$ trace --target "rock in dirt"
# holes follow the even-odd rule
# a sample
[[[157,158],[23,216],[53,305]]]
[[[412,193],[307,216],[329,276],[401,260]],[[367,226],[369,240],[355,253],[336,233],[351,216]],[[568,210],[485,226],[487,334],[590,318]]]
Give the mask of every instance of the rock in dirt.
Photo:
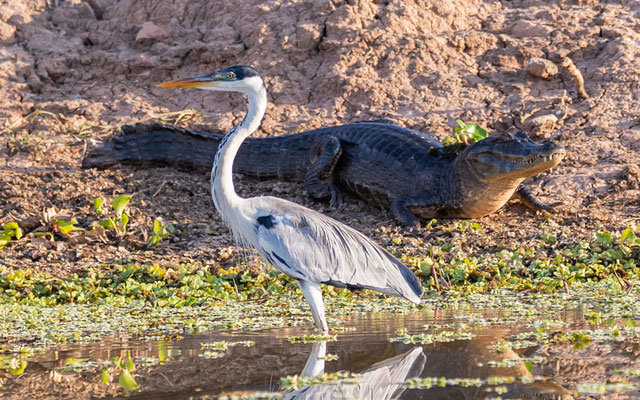
[[[526,67],[526,71],[530,74],[536,77],[544,79],[548,79],[553,76],[558,74],[558,67],[551,61],[543,58],[535,57],[529,60]]]
[[[169,35],[167,31],[150,21],[146,21],[142,26],[142,27],[138,32],[136,36],[136,42],[140,43],[149,40],[155,40],[159,41],[164,39],[168,37]]]
[[[526,120],[524,124],[526,130],[536,136],[540,137],[549,138],[555,129],[557,124],[559,120],[554,114],[545,114],[541,115],[535,116]]]
[[[551,29],[547,26],[530,21],[526,20],[519,20],[512,25],[511,29],[511,33],[514,37],[518,38],[537,37],[542,37],[546,36],[550,33]]]
[[[13,39],[15,32],[15,27],[6,23],[2,21],[0,21],[0,41],[13,41]]]

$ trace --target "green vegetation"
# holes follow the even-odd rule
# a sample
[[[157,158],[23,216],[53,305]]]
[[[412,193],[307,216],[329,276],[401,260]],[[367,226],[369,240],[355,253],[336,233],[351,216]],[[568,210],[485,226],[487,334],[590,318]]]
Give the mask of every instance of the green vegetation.
[[[17,222],[13,221],[5,224],[0,231],[0,249],[24,237],[26,242],[37,238],[43,238],[51,242],[60,239],[74,243],[86,243],[98,240],[104,242],[115,241],[119,243],[126,240],[138,247],[152,248],[160,244],[163,239],[178,231],[170,224],[165,224],[159,217],[154,220],[150,235],[147,235],[146,229],[138,222],[137,229],[128,229],[130,222],[130,217],[126,210],[129,203],[133,195],[122,194],[114,197],[111,203],[111,208],[105,208],[104,199],[99,197],[94,200],[93,205],[94,212],[99,219],[88,226],[82,227],[75,216],[58,215],[58,211],[54,206],[43,211],[42,220],[45,224],[25,234]]]
[[[201,120],[204,118],[204,114],[198,110],[192,109],[187,109],[185,110],[165,113],[154,116],[158,121],[163,124],[173,125],[175,126],[184,125],[188,122],[193,119]]]
[[[597,282],[601,280],[613,279],[624,289],[630,288],[639,276],[638,254],[640,254],[640,240],[634,233],[634,228],[628,228],[619,234],[603,231],[594,231],[592,240],[583,239],[576,242],[562,234],[549,234],[546,230],[537,245],[526,245],[511,249],[503,248],[478,256],[469,253],[467,241],[482,241],[481,227],[467,221],[453,223],[440,228],[451,231],[467,232],[467,237],[458,241],[448,242],[437,240],[428,247],[422,248],[419,255],[405,256],[399,255],[406,264],[413,266],[426,284],[427,288],[434,290],[445,290],[458,289],[465,293],[491,290],[499,288],[517,290],[529,290],[547,292],[566,290],[575,282]]]
[[[23,234],[22,230],[19,226],[17,222],[10,222],[3,225],[2,229],[0,232],[0,249],[4,247],[8,244],[13,240],[19,240],[22,238]]]
[[[117,236],[123,236],[127,233],[126,228],[129,221],[129,216],[124,211],[132,197],[131,195],[126,195],[122,194],[115,197],[112,203],[113,213],[105,219],[99,220],[99,225],[108,230],[113,230]],[[96,198],[94,201],[94,208],[98,216],[101,216],[105,214],[105,210],[102,208],[103,200],[102,198]]]
[[[149,241],[146,247],[153,247],[157,245],[161,240],[169,235],[169,230],[174,228],[170,225],[164,225],[160,219],[156,218],[153,225],[153,234],[149,237]]]
[[[455,120],[459,127],[454,128],[454,137],[446,137],[443,141],[444,146],[452,146],[457,148],[461,145],[464,146],[482,140],[488,136],[487,130],[474,123],[466,123],[459,119]]]

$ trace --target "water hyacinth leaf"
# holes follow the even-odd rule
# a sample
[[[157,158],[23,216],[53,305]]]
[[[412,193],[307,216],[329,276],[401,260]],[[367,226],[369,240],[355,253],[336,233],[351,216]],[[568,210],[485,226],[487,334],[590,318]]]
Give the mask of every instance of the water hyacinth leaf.
[[[27,360],[21,359],[12,364],[10,368],[9,367],[8,372],[14,375],[19,375],[23,374],[28,364]]]
[[[468,124],[461,120],[457,118],[456,123],[460,126],[456,128],[455,127],[454,132],[456,132],[456,137],[459,138],[459,134],[464,134],[474,141],[477,142],[484,139],[488,136],[488,132],[477,124],[473,123]]]
[[[111,229],[115,231],[118,229],[114,220],[110,217],[109,218],[102,220],[99,221],[98,224],[106,229]]]
[[[597,232],[596,235],[596,242],[606,246],[610,246],[613,242],[613,237],[611,233],[607,232]]]
[[[114,199],[112,203],[112,206],[115,211],[117,216],[121,217],[123,213],[123,211],[131,199],[133,195],[119,195],[114,198]]]
[[[154,225],[153,229],[155,234],[163,238],[167,236],[169,234],[168,233],[162,223],[159,219],[155,219],[154,221]]]
[[[101,197],[99,197],[94,200],[94,209],[97,215],[99,216],[103,214],[104,212],[103,208],[102,210],[102,205],[104,201]]]
[[[84,229],[74,226],[74,225],[78,223],[77,219],[73,217],[70,221],[66,221],[62,219],[57,219],[53,222],[57,225],[61,233],[66,234],[76,231],[83,231]]]
[[[631,228],[628,228],[623,231],[621,235],[621,239],[620,239],[622,244],[632,243],[636,241],[636,236]]]
[[[131,357],[131,353],[130,350],[127,350],[126,355],[127,358],[125,363],[125,367],[128,371],[132,371],[135,367],[135,366]]]
[[[106,368],[103,368],[101,372],[101,380],[102,382],[107,384],[110,383],[110,378],[108,372]]]
[[[35,232],[34,235],[36,237],[44,237],[51,241],[55,240],[54,239],[54,237],[53,233],[49,232]]]
[[[7,235],[1,235],[0,238],[0,248],[2,248],[4,247],[11,242],[11,237]]]
[[[3,225],[3,229],[6,231],[14,230],[18,229],[19,226],[18,226],[17,222],[10,222],[8,223]]]
[[[152,247],[156,246],[159,242],[161,238],[157,235],[155,234],[151,236],[150,235],[149,240],[148,247]]]
[[[133,360],[129,357],[126,362],[126,369],[129,371],[133,370],[135,367]]]
[[[119,377],[118,381],[121,387],[126,390],[133,390],[138,389],[138,385],[133,377],[128,370],[123,370],[123,371]]]
[[[166,360],[168,355],[166,342],[163,341],[158,343],[158,359],[161,363],[165,361]]]
[[[531,373],[532,371],[532,367],[533,365],[531,361],[527,361],[523,363],[525,364],[524,365],[528,372]]]
[[[121,221],[122,231],[124,232],[129,221],[129,216],[125,213],[123,212],[121,217]]]
[[[23,235],[22,229],[19,226],[17,222],[9,222],[3,226],[3,228],[6,234],[11,237],[15,238],[17,240],[21,239]]]
[[[159,219],[155,219],[153,229],[154,233],[160,235],[158,234],[162,233],[163,229],[162,225]]]

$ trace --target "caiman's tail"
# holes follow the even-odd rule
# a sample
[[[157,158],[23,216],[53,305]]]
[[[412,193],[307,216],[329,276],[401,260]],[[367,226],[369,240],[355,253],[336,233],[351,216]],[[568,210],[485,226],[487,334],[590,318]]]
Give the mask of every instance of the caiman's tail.
[[[124,164],[146,167],[165,166],[182,169],[207,171],[211,169],[214,155],[223,136],[221,133],[209,133],[158,124],[123,125],[120,133],[97,147],[90,149],[85,156],[82,163],[82,168],[106,168]]]
[[[224,134],[206,132],[159,124],[138,124],[132,126],[127,124],[121,128],[121,132],[98,147],[89,149],[82,162],[82,168],[108,168],[124,164],[145,167],[171,167],[183,170],[191,170],[210,171],[215,153]],[[261,179],[270,179],[274,178],[293,181],[303,180],[308,166],[311,140],[300,134],[267,138],[248,138],[242,145],[234,162],[234,172]]]

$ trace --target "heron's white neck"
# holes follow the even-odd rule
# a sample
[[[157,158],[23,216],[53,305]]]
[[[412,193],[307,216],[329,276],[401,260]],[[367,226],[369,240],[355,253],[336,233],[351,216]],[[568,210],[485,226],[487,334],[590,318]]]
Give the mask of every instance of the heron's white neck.
[[[242,142],[258,128],[266,110],[267,100],[266,90],[262,81],[258,76],[247,79],[247,84],[240,90],[248,96],[248,109],[246,115],[240,124],[235,127],[223,138],[215,155],[212,171],[211,180],[212,197],[216,208],[223,218],[232,229],[236,226],[234,219],[239,214],[232,211],[238,208],[243,201],[235,192],[232,177],[232,168],[234,159]]]

